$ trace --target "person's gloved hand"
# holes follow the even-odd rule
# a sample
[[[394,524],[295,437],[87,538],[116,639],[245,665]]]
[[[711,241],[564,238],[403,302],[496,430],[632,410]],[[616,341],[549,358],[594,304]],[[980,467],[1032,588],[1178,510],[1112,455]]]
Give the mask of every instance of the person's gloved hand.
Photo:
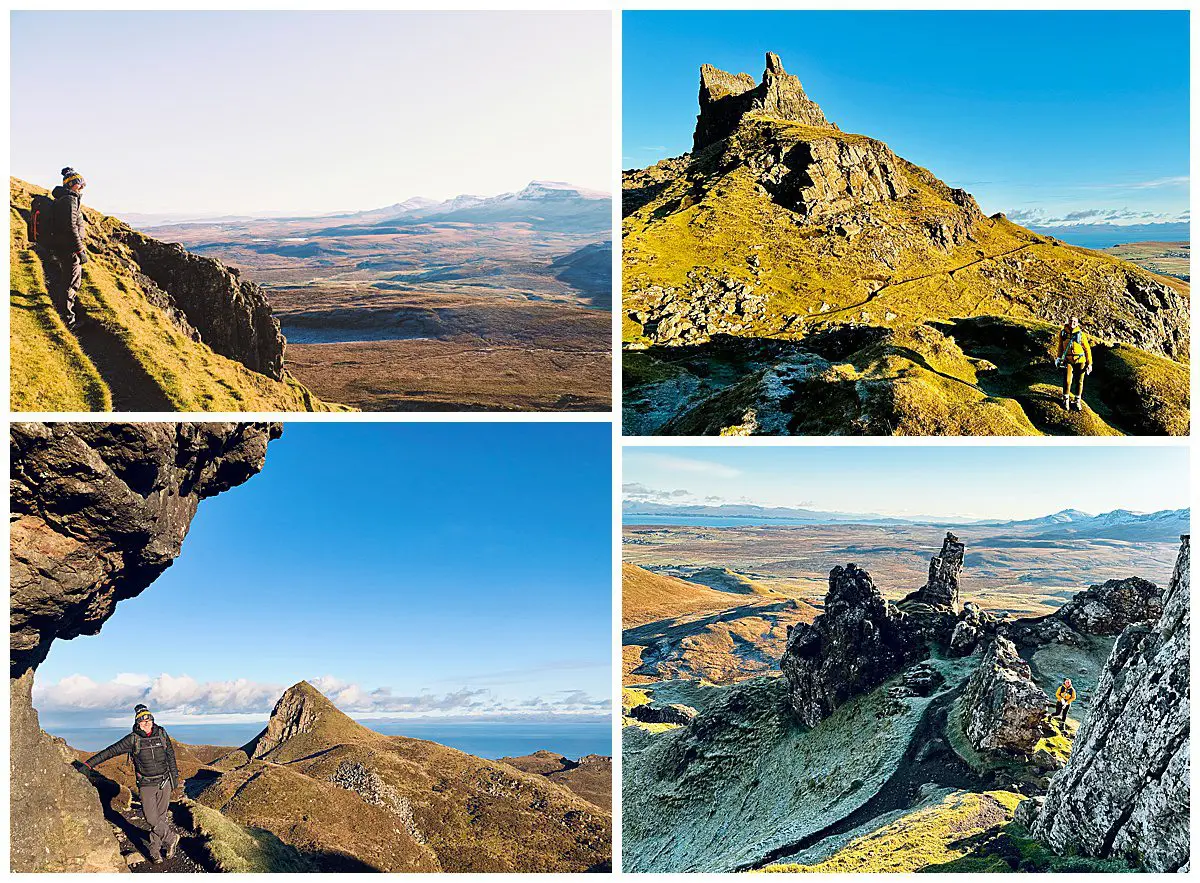
[[[1085,375],[1090,375],[1092,372],[1092,365],[1088,364],[1085,370]]]
[[[1055,360],[1055,366],[1058,368],[1062,368],[1064,364],[1062,357]]]
[[[85,264],[89,262],[90,258],[89,252],[85,249],[79,252],[80,263]]]

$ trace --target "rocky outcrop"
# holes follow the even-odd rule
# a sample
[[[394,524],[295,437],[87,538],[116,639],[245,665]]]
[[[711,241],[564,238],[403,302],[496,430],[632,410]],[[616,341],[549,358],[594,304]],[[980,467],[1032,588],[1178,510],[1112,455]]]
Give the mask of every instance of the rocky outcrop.
[[[286,742],[313,734],[323,720],[336,720],[338,724],[351,723],[330,701],[305,680],[286,690],[274,706],[266,728],[244,749],[251,760],[262,758]]]
[[[282,432],[278,424],[193,424],[17,423],[11,428],[10,625],[10,732],[11,870],[16,871],[118,871],[126,868],[94,787],[71,767],[73,757],[64,744],[41,731],[31,698],[34,672],[54,641],[98,632],[120,600],[138,595],[175,559],[200,501],[244,482],[262,468],[268,441]]]
[[[696,709],[682,704],[657,705],[653,704],[643,704],[635,707],[629,712],[630,716],[639,721],[646,723],[661,723],[681,725],[688,725],[697,715]]]
[[[72,771],[73,754],[63,741],[42,731],[31,700],[33,670],[27,670],[22,676],[11,681],[10,728],[10,808],[11,812],[10,867],[13,872],[126,872],[128,868],[103,812],[96,790],[85,777]]]
[[[1039,740],[1048,700],[1045,694],[1034,682],[1029,664],[1021,658],[1012,642],[998,635],[983,654],[980,664],[968,682],[960,701],[963,726],[970,743],[976,750],[1021,753],[1029,752]]]
[[[926,584],[905,599],[928,605],[932,607],[946,608],[958,614],[960,607],[958,577],[963,567],[965,546],[953,533],[947,532],[940,553],[931,559]]]
[[[799,140],[793,144],[787,139],[779,139],[773,149],[758,154],[748,165],[756,172],[759,182],[778,204],[795,212],[806,220],[819,220],[845,215],[855,209],[881,200],[896,200],[911,192],[898,157],[883,143],[871,139],[840,136]],[[943,235],[954,237],[952,232]]]
[[[122,241],[129,246],[140,269],[158,288],[167,293],[172,303],[199,333],[201,340],[219,354],[235,360],[252,370],[277,380],[283,377],[285,340],[261,286],[242,278],[239,271],[216,260],[188,253],[181,245],[159,241],[130,230],[122,231]]]
[[[282,434],[280,424],[193,423],[116,424],[100,423],[20,423],[11,428],[12,484],[11,488],[10,663],[13,678],[42,662],[52,641],[97,633],[119,601],[140,594],[175,560],[200,501],[241,484],[262,468],[268,441]]]
[[[820,107],[807,96],[798,78],[786,72],[778,55],[766,53],[766,67],[760,84],[746,73],[732,74],[707,64],[701,65],[699,100],[700,108],[693,140],[695,152],[729,136],[748,113],[757,112],[778,119],[792,121],[815,127],[836,128],[825,117]]]
[[[792,711],[805,726],[814,727],[850,698],[870,689],[915,661],[928,656],[928,647],[912,636],[904,613],[883,598],[867,572],[852,564],[831,570],[823,613],[810,624],[800,624],[791,630],[780,667],[789,685],[788,695]]]
[[[1019,646],[1032,647],[1053,643],[1080,646],[1085,642],[1084,636],[1115,636],[1131,625],[1157,622],[1163,611],[1162,589],[1149,581],[1136,577],[1119,580],[1110,580],[1079,593],[1054,613],[1042,617],[1017,619],[1006,626],[1005,634]]]
[[[1118,638],[1092,699],[1090,713],[1079,729],[1068,765],[1053,779],[1044,803],[1030,824],[1033,834],[1058,852],[1071,851],[1101,858],[1133,857],[1148,871],[1171,872],[1190,867],[1190,539],[1185,535],[1162,606],[1162,614],[1156,623],[1129,625]]]

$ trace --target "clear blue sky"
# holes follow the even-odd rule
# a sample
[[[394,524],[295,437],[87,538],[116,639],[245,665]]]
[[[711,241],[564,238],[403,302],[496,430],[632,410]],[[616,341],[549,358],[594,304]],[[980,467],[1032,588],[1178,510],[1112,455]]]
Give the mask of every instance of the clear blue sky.
[[[611,189],[611,18],[609,12],[75,12],[13,12],[11,18],[11,174],[42,184],[52,183],[63,165],[76,167],[89,181],[88,202],[109,213],[324,211],[374,208],[419,195],[442,199],[464,193],[488,195],[517,190],[533,179],[560,180],[607,191]]]
[[[96,684],[74,681],[37,698],[39,709],[89,703],[95,721],[113,715],[125,724],[139,686],[158,679],[152,704],[161,711],[190,704],[204,713],[239,712],[263,719],[283,686],[332,675],[339,704],[370,718],[381,714],[603,713],[611,694],[611,429],[608,424],[505,424],[293,423],[269,448],[265,469],[240,487],[202,503],[177,562],[142,595],[122,603],[98,635],[56,643],[37,674],[40,691],[80,674]],[[390,687],[391,697],[368,692]]]
[[[1187,449],[1179,446],[1010,446],[994,444],[983,446],[821,446],[625,447],[622,479],[626,498],[665,503],[749,503],[854,513],[1008,519],[1039,517],[1070,508],[1097,514],[1121,508],[1144,512],[1188,507],[1190,490]]]
[[[623,15],[623,168],[640,167],[690,150],[697,106],[698,68],[703,63],[761,78],[766,50],[777,52],[830,119],[845,130],[880,138],[905,158],[974,193],[986,212],[1005,211],[1026,223],[1060,220],[1129,223],[1176,221],[1188,213],[1189,138],[1189,21],[1187,11],[1155,12],[657,12],[635,11]]]

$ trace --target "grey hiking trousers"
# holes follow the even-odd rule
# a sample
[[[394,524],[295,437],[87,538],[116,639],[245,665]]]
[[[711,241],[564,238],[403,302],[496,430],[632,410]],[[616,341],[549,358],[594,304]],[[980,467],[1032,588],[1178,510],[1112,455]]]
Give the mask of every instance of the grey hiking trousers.
[[[156,784],[149,783],[139,786],[139,792],[144,816],[151,827],[150,838],[150,849],[151,857],[162,857],[164,847],[174,841],[179,835],[172,831],[169,804],[172,790],[169,780],[164,788]]]
[[[82,259],[78,253],[55,253],[42,248],[40,252],[46,277],[48,294],[53,305],[62,313],[65,320],[69,323],[75,322],[74,308],[76,297],[82,285]]]

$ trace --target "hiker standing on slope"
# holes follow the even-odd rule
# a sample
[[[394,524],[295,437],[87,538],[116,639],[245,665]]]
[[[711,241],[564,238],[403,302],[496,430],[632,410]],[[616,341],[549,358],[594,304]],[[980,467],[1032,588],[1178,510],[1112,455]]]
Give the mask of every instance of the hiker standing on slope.
[[[179,775],[172,740],[164,729],[155,723],[152,714],[145,705],[138,704],[135,709],[135,720],[132,732],[119,741],[88,758],[84,763],[91,768],[121,754],[128,754],[132,759],[144,816],[151,827],[150,840],[150,860],[156,864],[162,863],[164,845],[167,860],[173,857],[180,838],[180,834],[172,829],[169,810],[169,803],[172,792],[179,783]]]
[[[1060,368],[1065,368],[1063,391],[1063,405],[1065,410],[1072,410],[1072,386],[1078,385],[1073,397],[1075,410],[1081,411],[1084,377],[1092,372],[1092,355],[1090,341],[1086,333],[1082,330],[1078,317],[1072,317],[1059,332],[1056,365]]]
[[[53,203],[48,209],[48,217],[40,219],[36,199],[34,208],[35,240],[46,273],[48,293],[54,306],[61,310],[68,327],[74,329],[76,322],[74,310],[76,297],[82,284],[82,265],[88,261],[85,239],[85,218],[81,202],[86,183],[83,176],[70,167],[61,169],[63,183],[52,191]]]
[[[1060,717],[1063,724],[1065,725],[1070,707],[1077,697],[1077,695],[1070,678],[1065,678],[1055,693],[1057,702],[1054,717]]]

